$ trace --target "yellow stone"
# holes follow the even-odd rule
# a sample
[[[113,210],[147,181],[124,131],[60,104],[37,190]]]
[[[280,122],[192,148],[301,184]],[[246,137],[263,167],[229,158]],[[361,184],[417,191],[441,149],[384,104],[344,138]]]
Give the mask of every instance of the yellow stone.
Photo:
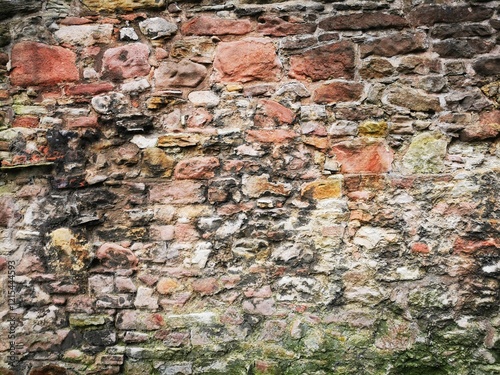
[[[229,84],[226,86],[226,90],[229,92],[243,91],[243,86],[239,84]]]
[[[360,125],[358,130],[360,135],[366,136],[377,137],[382,137],[386,136],[388,127],[386,122],[384,121],[378,121],[380,122],[372,121],[366,121]]]
[[[162,8],[165,4],[165,0],[83,0],[84,5],[92,10],[99,11],[105,10],[108,11],[115,11],[119,10],[130,11],[137,9],[144,8]]]
[[[336,176],[331,178],[323,180],[314,181],[306,184],[302,187],[301,192],[301,196],[310,196],[315,199],[318,200],[336,198],[340,198],[342,195],[342,185],[343,181],[340,176]]]

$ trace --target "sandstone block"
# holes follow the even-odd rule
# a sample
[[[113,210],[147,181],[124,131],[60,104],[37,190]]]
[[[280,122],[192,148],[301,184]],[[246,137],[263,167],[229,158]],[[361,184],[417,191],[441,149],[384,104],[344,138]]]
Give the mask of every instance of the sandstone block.
[[[150,199],[152,203],[175,204],[182,204],[201,203],[205,201],[205,187],[201,182],[186,180],[182,180],[178,181],[174,181],[164,184],[154,184],[150,190]]]
[[[207,70],[205,66],[193,62],[188,60],[182,60],[181,62],[177,63],[171,61],[162,63],[160,65],[155,71],[154,75],[155,81],[155,87],[158,89],[163,89],[171,87],[195,87],[203,81],[207,74]]]
[[[500,110],[483,113],[478,121],[468,126],[460,132],[460,140],[468,142],[471,141],[485,140],[486,139],[495,138],[500,132]]]
[[[409,13],[409,18],[415,26],[424,25],[433,25],[437,23],[451,23],[472,22],[476,22],[485,20],[489,18],[493,15],[493,9],[480,6],[473,6],[463,5],[459,6],[437,5],[426,5],[416,8]]]
[[[153,17],[140,22],[139,27],[142,33],[146,36],[151,39],[157,39],[165,37],[169,37],[176,33],[177,29],[177,25],[173,23],[169,22],[163,18],[159,17]]]
[[[148,60],[149,54],[149,50],[148,46],[142,43],[133,43],[122,46],[105,50],[103,57],[103,76],[108,77],[113,80],[122,80],[128,78],[133,78],[147,75],[151,69]]]
[[[278,59],[275,46],[269,39],[253,38],[232,42],[222,42],[217,46],[214,64],[214,68],[216,72],[215,77],[217,81],[226,82],[240,82],[244,83],[254,81],[277,81],[281,70],[281,64]]]
[[[101,83],[97,83],[83,84],[72,86],[68,86],[65,90],[67,95],[73,96],[84,95],[95,95],[111,91],[113,90],[114,86],[111,82],[103,82]]]
[[[281,182],[274,183],[269,181],[270,175],[265,174],[258,176],[244,176],[242,181],[243,193],[251,198],[257,198],[265,194],[269,194],[287,196],[291,193],[292,187],[290,184],[280,183]]]
[[[328,45],[314,48],[300,55],[295,55],[290,58],[290,66],[289,76],[296,79],[305,80],[310,79],[314,81],[336,78],[345,78],[349,79],[354,77],[354,45],[350,42],[345,42],[333,43]]]
[[[197,35],[201,36],[208,35],[243,35],[250,32],[255,28],[252,22],[248,20],[237,20],[220,18],[205,16],[199,16],[190,20],[182,26],[181,30],[184,35]]]
[[[315,181],[305,184],[301,189],[301,195],[305,197],[311,197],[314,199],[318,200],[336,198],[340,198],[342,195],[342,190],[343,180],[340,176],[323,180]]]
[[[299,34],[313,34],[317,26],[313,23],[295,22],[289,22],[280,17],[272,16],[263,16],[258,19],[259,20],[259,24],[256,30],[264,35],[266,35],[279,37],[283,36]]]
[[[476,72],[477,73],[484,76],[493,76],[497,75],[500,71],[500,56],[489,56],[480,58],[473,63],[473,67]]]
[[[220,98],[214,92],[210,91],[193,91],[188,96],[189,101],[196,106],[200,106],[210,108],[216,107],[220,103]]]
[[[390,57],[402,54],[407,54],[413,52],[417,52],[425,50],[427,42],[425,33],[421,32],[415,33],[396,33],[383,37],[371,39],[362,44],[360,47],[361,56],[364,57],[371,55],[375,55],[387,57]]]
[[[180,161],[175,168],[174,175],[176,179],[207,179],[215,177],[215,170],[220,164],[219,159],[215,157],[196,157]]]
[[[494,48],[495,44],[481,39],[449,39],[434,43],[433,46],[434,51],[438,53],[441,57],[452,58],[469,58],[473,57],[478,54],[486,53],[490,51]]]
[[[399,87],[394,89],[388,94],[387,99],[389,103],[403,107],[408,108],[413,111],[432,112],[436,112],[441,110],[441,106],[438,98],[434,96],[430,96],[419,91],[408,87]]]
[[[96,253],[96,257],[100,260],[100,264],[105,270],[128,269],[134,269],[138,263],[138,259],[130,249],[124,247],[114,243],[106,243],[101,245]]]
[[[170,177],[172,173],[175,162],[173,158],[167,155],[162,149],[154,147],[149,147],[143,150],[143,166],[144,164],[143,173],[144,175],[150,177]]]
[[[403,168],[410,173],[438,173],[443,171],[444,165],[444,161],[447,151],[448,140],[443,134],[427,132],[418,135],[414,137],[407,151],[403,157],[402,162]]]
[[[290,141],[297,137],[298,135],[297,133],[291,130],[279,129],[274,130],[247,130],[247,139],[250,141],[255,141],[263,143],[282,143]]]
[[[332,145],[332,150],[337,159],[341,164],[341,172],[346,173],[382,173],[390,171],[393,159],[393,152],[385,141],[366,139],[366,138],[342,142]]]
[[[76,55],[71,51],[61,47],[32,42],[19,42],[13,46],[11,57],[12,69],[10,76],[11,84],[19,86],[54,85],[63,82],[77,81],[79,78],[79,73],[75,63],[76,59]]]
[[[164,8],[165,4],[165,0],[85,0],[85,6],[92,10],[97,11],[110,11],[114,12],[121,11],[132,11],[138,9],[159,9]]]
[[[101,43],[103,44],[111,42],[111,40],[113,29],[113,25],[109,24],[101,24],[97,25],[81,25],[63,26],[53,34],[60,43],[65,43],[69,45],[84,46],[89,46],[97,43]]]
[[[376,79],[385,77],[390,76],[395,72],[395,68],[389,60],[381,58],[373,58],[367,62],[365,62],[360,70],[360,74],[362,78],[367,79]]]
[[[286,124],[292,124],[295,119],[295,114],[293,111],[277,102],[270,100],[265,99],[260,101],[261,107],[257,112],[254,118],[254,124],[259,127],[267,128],[281,125]]]
[[[373,29],[396,28],[402,28],[408,25],[407,20],[403,17],[382,12],[373,12],[371,13],[354,13],[352,14],[329,17],[323,20],[319,23],[319,27],[327,31],[340,30],[364,30]]]
[[[356,101],[360,100],[363,93],[364,87],[363,83],[349,82],[334,82],[327,84],[325,84],[316,89],[313,96],[313,100],[318,103],[332,103],[341,102]]]

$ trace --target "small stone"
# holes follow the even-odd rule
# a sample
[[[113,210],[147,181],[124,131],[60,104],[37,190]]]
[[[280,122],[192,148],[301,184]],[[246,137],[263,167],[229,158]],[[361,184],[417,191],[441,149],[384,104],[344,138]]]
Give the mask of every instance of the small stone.
[[[293,22],[289,22],[282,18],[274,16],[263,16],[258,19],[259,23],[257,29],[257,31],[265,35],[280,37],[289,35],[300,34],[313,34],[316,28],[316,23]]]
[[[215,169],[219,167],[220,163],[218,158],[214,157],[194,157],[189,159],[180,161],[177,165],[175,169],[174,175],[176,179],[209,179],[215,177]]]
[[[125,143],[125,144],[116,149],[113,154],[112,159],[116,164],[121,165],[131,166],[137,164],[140,158],[140,150],[138,146],[132,143]]]
[[[201,294],[202,295],[212,295],[218,292],[220,288],[219,284],[217,279],[212,277],[213,278],[202,278],[204,279],[195,280],[192,284],[193,291],[194,291]]]
[[[112,83],[106,82],[100,83],[81,84],[73,86],[68,86],[65,90],[67,95],[73,96],[84,95],[95,95],[111,91],[113,90],[114,86]]]
[[[138,287],[136,297],[133,305],[137,308],[143,308],[155,310],[158,308],[158,298],[153,296],[154,289],[150,288],[144,287]]]
[[[301,98],[305,98],[310,96],[311,95],[307,88],[302,83],[298,82],[290,82],[284,84],[277,90],[276,95],[279,96],[284,95],[288,93],[292,93],[298,97]]]
[[[214,68],[216,72],[216,80],[223,82],[240,82],[244,83],[254,81],[278,81],[281,65],[277,56],[274,44],[269,39],[253,38],[232,42],[222,42],[218,44],[214,64]]]
[[[395,68],[389,60],[381,58],[373,58],[367,62],[363,64],[363,66],[360,70],[360,75],[365,79],[376,79],[385,77],[390,76],[395,72]]]
[[[171,87],[195,87],[203,81],[207,74],[207,68],[204,66],[188,60],[183,60],[178,63],[172,62],[170,61],[161,63],[154,73],[155,83],[155,88],[159,89],[163,89]]]
[[[327,84],[325,84],[316,89],[313,96],[313,100],[318,103],[332,103],[352,101],[356,101],[360,100],[363,93],[364,87],[363,83],[349,82],[334,82]]]
[[[290,66],[289,77],[296,78],[302,80],[310,79],[316,81],[337,78],[345,78],[350,79],[354,78],[355,58],[354,45],[350,42],[345,41],[314,48],[299,55],[293,55],[290,59]]]
[[[476,60],[473,64],[473,69],[479,74],[485,76],[493,76],[497,75],[500,70],[500,57],[496,56],[482,57]]]
[[[158,139],[157,137],[147,137],[140,135],[135,135],[131,140],[130,142],[136,144],[139,148],[143,149],[153,147],[155,147],[157,143]]]
[[[141,79],[135,80],[128,82],[126,82],[121,85],[121,91],[126,92],[131,92],[138,93],[146,90],[151,87],[150,86],[149,81],[145,78]]]
[[[181,285],[177,280],[170,278],[161,278],[158,282],[156,288],[158,292],[159,293],[163,295],[169,295],[181,289]]]
[[[207,108],[211,108],[215,107],[220,103],[220,99],[214,92],[210,91],[194,91],[188,94],[188,100],[196,106],[206,107]]]
[[[332,146],[332,150],[338,160],[341,164],[341,171],[344,173],[382,173],[390,171],[393,159],[393,152],[388,145],[384,141],[374,140],[364,138],[351,141],[340,142]]]
[[[213,61],[216,44],[211,38],[203,37],[187,37],[180,40],[175,41],[172,46],[170,52],[170,56],[176,59],[187,59],[199,63],[207,64]]]
[[[105,95],[101,95],[93,97],[91,103],[95,111],[101,114],[122,114],[127,106],[127,101],[126,97],[122,93],[116,92],[112,92]]]
[[[176,33],[177,29],[177,25],[173,23],[169,22],[163,18],[159,17],[155,17],[153,18],[149,18],[139,23],[139,27],[142,33],[149,38],[154,40],[160,38],[169,37]]]
[[[254,27],[251,21],[247,20],[236,20],[204,16],[200,16],[192,19],[182,26],[182,33],[186,35],[197,35],[201,36],[206,35],[243,35],[252,31]]]
[[[11,61],[12,69],[10,75],[10,80],[13,85],[20,86],[54,85],[61,82],[77,81],[79,78],[79,73],[76,64],[76,55],[71,51],[61,47],[26,41],[15,44],[11,53]]]
[[[266,128],[274,128],[272,127],[288,124],[288,125],[292,124],[295,119],[295,114],[293,111],[277,102],[270,100],[260,100],[260,108],[257,112],[254,117],[254,124],[259,127]]]
[[[403,168],[410,173],[439,173],[443,171],[444,165],[444,161],[447,151],[448,139],[443,135],[439,133],[425,132],[414,137],[407,151],[403,157],[402,162]]]
[[[149,50],[148,46],[142,43],[133,43],[118,47],[109,49],[104,52],[103,59],[103,66],[102,70],[103,76],[108,77],[113,80],[122,80],[128,78],[134,78],[148,75],[151,67],[148,61],[149,55]]]
[[[82,25],[64,26],[59,29],[54,34],[57,40],[61,43],[80,46],[90,46],[97,43],[102,44],[110,43],[113,30],[113,25],[109,24],[100,24],[98,25]]]
[[[120,40],[127,41],[135,41],[139,40],[139,37],[136,32],[134,28],[130,27],[120,28]]]

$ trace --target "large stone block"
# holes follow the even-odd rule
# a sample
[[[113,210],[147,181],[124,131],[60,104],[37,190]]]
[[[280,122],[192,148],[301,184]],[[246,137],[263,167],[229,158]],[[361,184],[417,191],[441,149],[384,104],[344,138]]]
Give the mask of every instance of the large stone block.
[[[381,12],[375,12],[371,13],[356,13],[344,15],[333,16],[320,21],[319,26],[326,31],[339,30],[366,30],[370,29],[401,28],[406,27],[408,23],[406,19],[400,16]]]
[[[254,81],[277,81],[281,70],[281,64],[277,56],[275,47],[271,40],[260,38],[254,38],[231,42],[222,42],[217,46],[214,67],[216,73],[215,77],[217,81],[228,82],[240,82],[244,83]]]
[[[390,171],[392,167],[393,156],[393,152],[384,140],[358,139],[351,141],[345,141],[332,145],[332,150],[338,160],[341,164],[341,171],[344,173],[382,173]]]
[[[134,43],[106,50],[103,56],[103,76],[108,77],[113,80],[120,80],[128,78],[133,78],[147,75],[151,69],[148,61],[149,53],[149,49],[146,44],[138,43]]]
[[[11,84],[19,86],[55,85],[62,82],[75,81],[79,79],[79,73],[76,64],[76,55],[71,51],[61,47],[26,41],[15,44],[12,50],[12,56],[11,60],[12,66],[12,70],[10,76]]]
[[[295,55],[290,58],[290,67],[289,76],[296,79],[305,80],[310,79],[314,81],[336,78],[347,78],[349,79],[354,77],[355,59],[354,45],[350,42],[346,41],[314,48],[300,55]]]

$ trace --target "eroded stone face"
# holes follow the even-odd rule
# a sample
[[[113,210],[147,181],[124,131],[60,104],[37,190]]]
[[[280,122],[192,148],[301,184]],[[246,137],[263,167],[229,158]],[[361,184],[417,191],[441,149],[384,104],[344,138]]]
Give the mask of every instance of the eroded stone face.
[[[106,50],[103,56],[103,68],[102,72],[105,77],[108,77],[112,80],[122,80],[128,78],[133,78],[147,75],[151,69],[148,61],[149,49],[146,44],[138,43],[131,44]]]

